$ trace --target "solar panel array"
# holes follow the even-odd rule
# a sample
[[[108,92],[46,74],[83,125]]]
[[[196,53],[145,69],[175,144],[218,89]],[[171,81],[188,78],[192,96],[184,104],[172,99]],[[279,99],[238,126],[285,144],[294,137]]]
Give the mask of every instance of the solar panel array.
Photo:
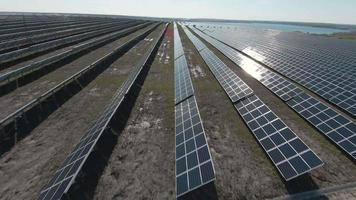
[[[82,138],[71,154],[67,157],[62,166],[59,170],[57,170],[54,176],[46,186],[42,189],[40,194],[39,199],[60,199],[64,193],[66,193],[76,177],[80,170],[82,166],[88,157],[94,147],[107,126],[110,120],[116,111],[118,107],[123,100],[125,94],[123,88],[120,88],[110,104],[104,111],[103,113],[95,123]]]
[[[186,59],[184,54],[176,23],[174,29],[174,41],[175,51],[182,52],[175,61],[175,85],[176,101],[175,112],[176,160],[176,194],[178,198],[202,186],[215,180],[215,172],[209,148],[197,104],[194,94],[193,87]]]
[[[255,95],[250,97],[235,104],[235,107],[238,111],[260,144],[262,146],[285,180],[290,180],[296,177],[322,165],[323,163],[309,147],[289,128]]]
[[[108,27],[87,32],[66,37],[62,38],[60,38],[32,45],[27,47],[1,54],[0,55],[0,63],[4,63],[14,61],[14,60],[22,58],[26,56],[41,52],[58,47],[64,45],[89,39],[116,31],[118,31],[124,28],[127,28],[134,25],[137,25],[142,22],[133,20],[131,21],[114,26],[108,26]]]
[[[40,69],[51,64],[59,61],[73,55],[97,45],[111,40],[119,37],[128,33],[135,31],[148,25],[148,23],[143,23],[145,24],[140,24],[132,27],[124,28],[122,30],[109,34],[93,39],[75,46],[65,51],[55,55],[36,62],[33,62],[27,65],[0,75],[0,85],[6,83],[24,76],[32,72]]]
[[[195,47],[199,52],[204,49],[206,48],[205,44],[197,38],[190,32],[185,31],[185,32],[189,38],[193,43]],[[184,26],[183,25],[183,29],[186,30]]]
[[[262,83],[265,86],[269,89],[275,94],[283,100],[286,101],[303,92],[301,89],[294,84],[280,75],[268,69],[244,55],[235,50],[228,46],[206,35],[199,31],[195,31],[198,35],[207,41],[215,47],[235,63],[242,68],[252,76]]]
[[[216,78],[222,86],[225,91],[228,95],[232,102],[236,102],[252,94],[253,93],[252,89],[247,86],[236,74],[219,59],[218,59],[216,55],[206,48],[205,44],[196,37],[190,32],[186,31],[186,28],[184,28],[185,32],[191,40],[197,49],[206,59],[205,61]]]
[[[178,29],[176,24],[174,24],[174,32],[175,36],[174,39],[174,43],[175,65],[174,69],[175,79],[175,104],[177,104],[186,99],[194,94],[194,91],[189,71],[186,59],[184,55],[183,47],[181,41],[179,34]]]
[[[356,124],[349,119],[343,116],[313,97],[307,94],[293,83],[274,72],[268,69],[237,51],[219,41],[208,36],[197,30],[196,33],[214,46],[234,62],[248,72],[283,100],[287,102],[287,104],[310,123],[323,134],[333,141],[336,145],[345,151],[349,155],[355,159],[356,157]],[[270,78],[272,77],[278,77],[276,78]]]
[[[253,134],[282,176],[287,181],[306,173],[314,169],[323,165],[323,163],[317,155],[288,127],[284,124],[282,120],[271,111],[268,106],[267,107],[240,78],[238,82],[238,87],[233,87],[234,93],[240,94],[247,87],[249,92],[244,95],[238,96],[240,98],[231,98],[228,92],[230,92],[231,88],[225,81],[219,79],[215,74],[219,71],[230,71],[236,76],[215,54],[205,47],[204,49],[200,51],[200,54],[221,85],[229,96],[235,107]],[[193,43],[195,45],[198,38],[194,35],[185,27],[184,30]]]
[[[18,142],[19,136],[21,136],[21,129],[18,129],[19,126],[29,126],[27,125],[32,122],[28,121],[22,121],[23,113],[25,113],[44,102],[48,101],[53,98],[53,94],[64,89],[65,87],[78,80],[82,77],[94,70],[99,66],[101,66],[104,61],[110,59],[114,55],[133,44],[134,42],[144,38],[148,34],[156,28],[160,24],[155,24],[145,30],[141,33],[115,48],[110,52],[100,59],[84,67],[79,71],[67,78],[63,81],[58,84],[54,87],[48,90],[39,97],[32,100],[0,121],[0,152],[6,151]],[[8,144],[11,139],[7,138],[13,138],[14,142]],[[1,76],[0,79],[1,82]]]
[[[261,30],[250,28],[241,28],[233,29],[206,27],[201,27],[206,34],[210,35],[242,51],[272,68],[282,74],[295,81],[314,92],[326,100],[336,105],[356,118],[356,61],[355,56],[356,45],[352,42],[345,42],[313,36],[309,36],[297,37],[297,34],[284,34],[282,33],[276,34],[272,31]],[[293,35],[297,38],[293,40]]]
[[[205,49],[201,51],[201,53],[202,57],[206,58],[205,61],[208,65],[216,78],[222,86],[228,95],[232,102],[236,102],[242,99],[247,97],[253,93],[252,89],[246,84],[228,67],[221,60],[217,58],[217,56],[208,49]]]
[[[87,133],[82,137],[80,141],[70,155],[67,157],[62,166],[59,170],[57,170],[54,176],[49,182],[41,191],[38,199],[43,200],[50,200],[61,199],[63,195],[67,192],[77,176],[83,165],[89,156],[94,147],[107,127],[108,124],[120,105],[124,99],[126,94],[130,88],[150,56],[153,51],[159,40],[163,35],[164,31],[163,30],[159,39],[158,37],[151,47],[147,52],[139,64],[135,66],[135,68],[116,93],[111,102],[104,110],[101,116],[97,120],[89,129]]]
[[[326,136],[352,157],[356,160],[356,124],[351,121],[333,110],[313,97],[304,93],[286,102],[291,107],[298,113],[302,116],[322,133]]]

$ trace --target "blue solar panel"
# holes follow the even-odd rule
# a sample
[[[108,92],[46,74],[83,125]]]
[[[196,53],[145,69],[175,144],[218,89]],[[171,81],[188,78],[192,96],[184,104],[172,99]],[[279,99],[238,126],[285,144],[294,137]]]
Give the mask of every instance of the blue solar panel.
[[[41,189],[38,200],[54,200],[61,199],[68,191],[76,179],[78,174],[95,146],[106,129],[110,121],[123,101],[131,87],[146,64],[160,40],[163,36],[168,25],[167,23],[165,27],[161,32],[159,37],[157,37],[141,60],[137,64],[124,82],[116,92],[110,103],[105,108],[103,112],[82,138],[70,155],[66,159],[62,165],[45,187]]]
[[[321,132],[326,135],[332,129],[329,127],[339,128],[330,134],[329,138],[333,141],[350,155],[355,158],[356,153],[355,150],[355,141],[354,137],[350,137],[352,141],[344,141],[342,138],[343,135],[352,136],[348,133],[354,129],[352,124],[353,122],[332,110],[332,109],[314,98],[306,94],[302,94],[302,90],[288,80],[270,70],[267,69],[258,63],[243,55],[237,51],[219,41],[208,36],[199,31],[195,31],[198,34],[218,49],[233,61],[245,70],[252,76],[258,80],[283,100],[288,102],[289,105]],[[301,99],[306,99],[311,104],[304,103],[300,105],[295,102],[304,101]],[[350,128],[340,128],[345,123]],[[328,114],[322,115],[324,109]],[[311,112],[319,114],[314,116]],[[327,117],[335,117],[335,119],[330,119]],[[310,106],[310,107],[303,109],[301,108],[303,107]],[[341,130],[344,134],[340,134]]]
[[[247,97],[253,93],[252,89],[246,84],[228,67],[213,53],[208,49],[205,49],[200,52],[205,61],[214,75],[228,95],[232,102],[236,102],[242,99]]]
[[[175,108],[176,140],[176,192],[177,198],[183,196],[188,193],[199,188],[204,185],[209,183],[215,180],[215,172],[211,156],[203,126],[200,116],[197,103],[194,94],[193,87],[186,59],[183,52],[183,54],[175,60],[175,94],[176,98],[175,100],[176,104]],[[181,48],[181,43],[178,31],[175,31],[175,38],[179,38],[174,42],[179,44],[175,45],[175,50]]]
[[[205,48],[199,52],[203,59],[211,70],[230,98],[236,108],[253,134],[282,176],[287,181],[306,173],[314,169],[323,165],[323,163],[317,155],[298,137],[283,123],[281,119],[276,116],[256,95],[253,95],[251,88],[248,95],[235,95],[239,97],[236,101],[230,94],[240,94],[248,86],[234,73],[214,55],[211,51]],[[189,34],[189,29],[183,28],[193,43],[195,45],[199,39],[193,35]],[[237,87],[230,87],[230,85],[225,83],[230,83],[232,79],[227,79],[233,77],[237,77]],[[230,77],[226,79],[220,77],[220,73],[225,71],[231,71]]]
[[[176,127],[176,186],[177,198],[187,193],[215,180],[215,173],[209,148],[207,142],[203,126],[196,101],[194,95],[186,100],[177,105],[175,109]]]
[[[235,107],[258,141],[270,158],[283,177],[287,181],[310,171],[315,168],[319,167],[324,164],[313,151],[288,127],[283,123],[281,119],[272,112],[257,96],[254,95],[235,104]]]
[[[278,74],[266,68],[260,64],[248,57],[235,50],[219,41],[208,36],[199,31],[195,31],[199,36],[203,38],[215,47],[226,56],[243,69],[248,73],[259,81],[284,101],[287,101],[302,92],[302,90],[289,81],[284,78]]]
[[[299,96],[294,98],[287,103],[291,107],[299,114],[309,122],[338,146],[342,149],[348,154],[356,160],[356,124],[350,120],[343,116],[324,104],[317,100],[313,97],[304,93]]]
[[[174,23],[174,58],[175,60],[184,54],[183,48],[179,34],[178,30],[177,25],[178,24]]]
[[[328,39],[307,35],[299,37],[292,33],[286,34],[276,34],[272,31],[266,31],[246,27],[237,29],[231,28],[222,28],[218,29],[211,26],[209,27],[198,27],[207,34],[212,36],[228,44],[270,67],[314,92],[326,100],[336,105],[353,116],[356,117],[356,62],[355,45],[339,40]]]
[[[193,95],[194,91],[187,63],[185,56],[184,55],[175,60],[174,70],[175,78],[175,103],[177,104],[183,100]]]

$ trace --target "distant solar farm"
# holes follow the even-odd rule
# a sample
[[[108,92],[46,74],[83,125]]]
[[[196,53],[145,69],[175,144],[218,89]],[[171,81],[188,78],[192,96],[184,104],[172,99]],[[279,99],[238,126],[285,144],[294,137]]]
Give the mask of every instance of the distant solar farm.
[[[306,199],[356,199],[356,41],[321,35],[279,31],[231,24],[116,16],[61,14],[1,14],[0,22],[0,199],[38,199],[42,200],[73,199]]]

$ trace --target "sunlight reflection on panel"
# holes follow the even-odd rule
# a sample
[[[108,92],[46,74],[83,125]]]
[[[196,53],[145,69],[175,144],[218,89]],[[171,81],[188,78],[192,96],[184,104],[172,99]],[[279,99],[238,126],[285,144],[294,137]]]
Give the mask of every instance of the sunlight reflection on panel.
[[[242,51],[247,54],[257,60],[261,62],[266,58],[262,55],[256,52],[253,48],[249,47],[246,48]]]
[[[243,55],[239,54],[236,55],[241,58],[241,62],[239,66],[249,74],[258,80],[261,80],[263,71],[263,67],[262,69],[256,62],[249,58]]]

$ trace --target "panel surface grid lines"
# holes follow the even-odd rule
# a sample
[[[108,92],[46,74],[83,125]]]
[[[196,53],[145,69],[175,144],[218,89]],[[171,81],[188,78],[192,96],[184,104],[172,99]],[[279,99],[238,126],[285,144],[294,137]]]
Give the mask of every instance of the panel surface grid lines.
[[[246,71],[253,77],[259,81],[270,90],[284,101],[287,101],[303,92],[301,89],[294,84],[278,74],[266,68],[260,64],[256,62],[250,58],[240,53],[236,50],[221,42],[209,36],[194,28],[195,32],[216,48],[236,64],[240,67]]]
[[[259,81],[278,96],[285,101],[290,101],[286,104],[290,106],[316,128],[336,144],[354,159],[356,159],[356,127],[355,123],[336,112],[331,108],[325,105],[318,100],[306,94],[297,86],[278,74],[261,66],[254,71],[253,75],[257,76]],[[238,56],[239,53],[235,50],[219,41],[208,36],[198,31],[195,32],[201,36],[238,64],[242,62],[243,66],[243,56]]]
[[[288,105],[294,109],[298,113],[322,133],[326,136],[338,146],[342,149],[354,159],[356,159],[356,124],[352,121],[343,116],[324,104],[317,100],[313,97],[304,93],[288,101]]]
[[[339,41],[322,39],[311,35],[299,39],[291,38],[285,34],[284,36],[271,34],[265,34],[256,29],[255,30],[239,29],[239,31],[218,29],[212,29],[206,28],[204,32],[242,51],[257,60],[265,64],[285,76],[302,85],[317,94],[321,97],[337,106],[350,114],[354,117],[356,116],[356,83],[354,65],[355,67],[354,51],[354,47],[349,43],[339,40]]]
[[[187,193],[215,180],[215,172],[209,148],[207,142],[202,122],[200,116],[195,97],[193,96],[175,106],[175,115],[176,125],[175,129],[176,133],[176,190],[177,198]]]
[[[282,176],[287,181],[310,171],[324,164],[315,153],[303,142],[260,100],[257,96],[253,95],[254,96],[247,96],[234,105],[242,117],[276,167]],[[218,66],[207,48],[200,52],[207,63],[211,62],[213,65]],[[220,81],[222,75],[217,72],[222,71],[218,68],[211,67],[211,70],[222,86],[229,81]],[[225,89],[226,93],[230,92]],[[191,35],[190,35],[190,37],[196,37]]]
[[[232,102],[236,102],[253,94],[253,90],[244,82],[223,62],[212,52],[207,48],[205,48],[199,52],[203,59],[206,63],[212,72],[223,88],[228,95]],[[186,27],[184,30],[187,34],[190,40],[202,42],[198,38],[191,33]],[[194,42],[192,43],[198,48]]]
[[[174,58],[175,60],[184,54],[183,48],[180,37],[177,25],[178,24],[174,23]]]
[[[253,93],[252,89],[244,82],[228,67],[213,53],[208,49],[203,49],[205,50],[201,51],[201,55],[204,60],[213,73],[228,95],[232,102],[236,102],[242,99],[247,97]]]
[[[317,155],[287,126],[283,123],[281,119],[274,114],[257,96],[254,95],[235,104],[235,107],[242,117],[256,138],[276,167],[282,176],[287,181],[310,171],[315,168],[322,166],[324,164]]]
[[[183,51],[183,53],[180,57],[175,60],[174,65],[175,85],[175,103],[177,104],[187,98],[193,95],[194,91],[190,74],[186,59]],[[175,51],[176,49],[177,48],[182,48],[180,39],[175,42]],[[177,30],[175,37],[179,38],[179,34]]]
[[[107,126],[110,120],[123,100],[127,91],[128,91],[137,77],[146,62],[146,58],[142,60],[143,63],[139,62],[134,68],[127,79],[125,81],[115,93],[115,95],[110,103],[105,108],[103,112],[93,125],[89,129],[86,134],[82,137],[80,141],[70,155],[66,159],[61,167],[55,174],[45,187],[42,188],[38,199],[43,200],[51,200],[60,199],[67,191],[76,177],[82,166],[85,162],[94,147]],[[153,46],[151,46],[148,52],[152,52],[153,49],[158,42],[158,37]]]
[[[70,184],[74,179],[77,173],[80,169],[84,162],[86,158],[90,153],[92,149],[95,145],[97,140],[100,136],[106,123],[105,117],[101,117],[92,127],[87,134],[85,134],[79,143],[71,154],[67,157],[62,166],[55,174],[48,184],[43,188],[42,188],[39,199],[60,199],[61,197],[66,191]]]

